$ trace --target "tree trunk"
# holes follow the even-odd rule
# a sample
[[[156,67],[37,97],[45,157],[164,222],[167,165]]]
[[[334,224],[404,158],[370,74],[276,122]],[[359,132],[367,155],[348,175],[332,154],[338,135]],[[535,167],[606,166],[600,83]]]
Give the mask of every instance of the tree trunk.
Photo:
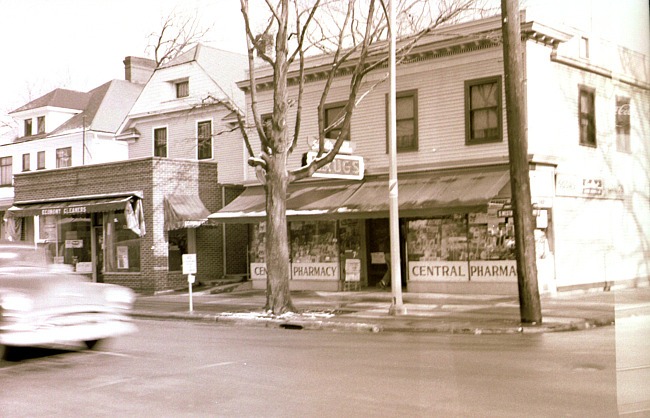
[[[291,300],[289,285],[290,273],[290,263],[286,209],[286,202],[288,179],[285,158],[281,153],[270,158],[269,170],[267,176],[266,191],[267,197],[266,201],[267,221],[266,248],[267,280],[267,296],[266,309],[277,315],[296,310]]]

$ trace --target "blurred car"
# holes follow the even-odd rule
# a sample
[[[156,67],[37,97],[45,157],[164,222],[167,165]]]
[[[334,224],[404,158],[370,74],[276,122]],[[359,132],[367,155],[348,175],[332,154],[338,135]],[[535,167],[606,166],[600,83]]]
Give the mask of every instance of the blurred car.
[[[94,348],[100,340],[137,331],[129,315],[135,298],[134,292],[130,289],[116,285],[91,282],[87,277],[73,272],[64,265],[50,263],[45,251],[34,246],[0,242],[0,358],[7,358],[9,351],[15,351],[18,347],[67,345],[83,343],[89,348]]]

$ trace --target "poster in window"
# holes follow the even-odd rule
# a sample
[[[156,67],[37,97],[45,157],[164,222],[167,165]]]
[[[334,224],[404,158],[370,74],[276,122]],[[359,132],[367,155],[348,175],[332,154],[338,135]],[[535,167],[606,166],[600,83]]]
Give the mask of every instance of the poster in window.
[[[128,269],[129,267],[129,261],[128,246],[118,246],[116,247],[117,253],[117,259],[118,269]]]

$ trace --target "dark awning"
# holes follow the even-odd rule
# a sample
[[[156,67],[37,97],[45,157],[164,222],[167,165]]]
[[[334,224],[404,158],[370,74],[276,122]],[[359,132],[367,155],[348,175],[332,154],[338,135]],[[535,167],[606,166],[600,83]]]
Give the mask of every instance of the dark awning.
[[[461,213],[485,211],[490,200],[504,195],[508,197],[509,173],[507,169],[486,171],[462,171],[440,174],[422,173],[400,176],[398,182],[398,201],[400,217],[431,216],[463,212]],[[387,217],[389,212],[388,178],[377,178],[365,182],[357,192],[338,210],[339,214],[345,214],[349,217]]]
[[[172,230],[186,228],[195,228],[206,222],[210,212],[205,206],[199,197],[195,195],[186,196],[180,195],[169,195],[165,197],[164,207],[165,213],[165,230]]]
[[[358,188],[362,183],[358,181],[349,181],[333,183],[322,181],[297,183],[289,185],[287,193],[287,216],[294,220],[317,216],[321,218],[329,218],[336,215],[336,211]],[[264,220],[266,215],[266,202],[265,191],[262,186],[252,186],[247,189],[229,204],[217,212],[210,215],[209,218],[212,223],[256,223]]]
[[[23,217],[41,215],[75,215],[89,213],[115,211],[125,210],[125,204],[136,196],[130,194],[128,195],[106,197],[106,196],[83,199],[78,199],[72,198],[66,201],[56,200],[32,202],[17,202],[6,211],[16,217]]]
[[[509,173],[507,168],[489,168],[440,172],[431,172],[400,175],[398,183],[399,212],[401,217],[415,217],[485,211],[490,200],[499,197],[509,197]],[[314,181],[289,185],[287,207],[287,216],[292,220],[303,218],[319,219],[366,218],[387,217],[389,212],[388,177],[380,176],[359,181],[334,184],[320,184]],[[208,216],[211,222],[242,223],[258,222],[265,220],[265,192],[262,186],[254,186],[246,189],[242,194],[221,210]]]

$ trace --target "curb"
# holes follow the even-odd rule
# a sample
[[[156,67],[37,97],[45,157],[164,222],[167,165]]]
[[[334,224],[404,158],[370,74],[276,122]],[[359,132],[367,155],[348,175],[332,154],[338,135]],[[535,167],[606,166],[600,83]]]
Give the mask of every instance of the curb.
[[[321,320],[317,319],[307,320],[298,318],[292,319],[261,317],[242,318],[228,314],[201,313],[197,312],[172,312],[158,313],[138,311],[133,311],[130,315],[134,318],[147,319],[196,321],[208,323],[215,323],[223,325],[268,328],[280,328],[298,330],[324,330],[336,332],[366,332],[370,333],[393,332],[481,335],[516,334],[535,334],[584,330],[605,326],[614,325],[614,318],[584,319],[574,319],[561,323],[553,323],[538,325],[527,325],[491,327],[476,327],[464,325],[443,324],[424,327],[416,326],[397,326],[367,322],[350,322],[331,320]]]

